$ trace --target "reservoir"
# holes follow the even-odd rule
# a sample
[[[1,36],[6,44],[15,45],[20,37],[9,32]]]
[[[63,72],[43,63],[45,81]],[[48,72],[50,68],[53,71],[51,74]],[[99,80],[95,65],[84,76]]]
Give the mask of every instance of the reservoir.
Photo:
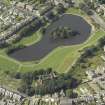
[[[84,42],[90,37],[91,33],[91,25],[86,22],[86,20],[79,16],[75,15],[68,14],[64,14],[60,19],[50,24],[47,28],[45,33],[40,41],[34,44],[24,48],[20,49],[17,50],[12,53],[9,54],[9,56],[17,60],[22,61],[28,61],[39,60],[43,58],[52,51],[56,48],[60,46],[62,46],[75,45],[80,44]],[[59,26],[66,27],[70,27],[71,29],[76,31],[79,32],[79,35],[76,35],[76,36],[72,38],[62,39],[64,40],[52,41],[51,38],[50,33]]]

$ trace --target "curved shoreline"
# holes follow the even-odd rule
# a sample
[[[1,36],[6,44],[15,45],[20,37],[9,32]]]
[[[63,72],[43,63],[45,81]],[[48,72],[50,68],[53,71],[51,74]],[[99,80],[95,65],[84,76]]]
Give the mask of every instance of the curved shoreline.
[[[87,22],[86,21],[83,17],[75,15],[69,14],[64,14],[59,20],[55,22],[48,26],[45,34],[42,38],[38,43],[34,44],[22,49],[18,50],[13,53],[9,54],[9,56],[17,60],[22,61],[26,61],[39,60],[45,56],[50,52],[57,47],[62,46],[73,45],[80,44],[84,42],[88,39],[91,34],[91,25]],[[49,33],[55,28],[59,26],[59,25],[62,26],[67,26],[74,30],[76,30],[80,32],[80,35],[75,37],[76,38],[70,39],[66,39],[59,41],[55,42],[57,41],[51,41],[49,37]]]

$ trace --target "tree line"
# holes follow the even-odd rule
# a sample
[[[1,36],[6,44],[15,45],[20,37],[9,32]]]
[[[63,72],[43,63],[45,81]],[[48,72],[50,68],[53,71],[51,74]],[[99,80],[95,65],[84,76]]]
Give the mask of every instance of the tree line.
[[[76,36],[77,35],[79,35],[79,32],[75,31],[68,27],[59,26],[58,28],[54,29],[51,33],[51,38],[54,39],[65,39]]]
[[[52,68],[49,68],[45,70],[44,69],[38,70],[36,70],[32,72],[24,73],[22,73],[18,72],[13,74],[15,75],[11,75],[16,79],[21,79],[20,88],[19,86],[18,91],[21,91],[19,92],[24,93],[30,96],[37,95],[44,96],[42,95],[50,94],[54,94],[55,92],[59,93],[62,90],[67,93],[67,95],[71,95],[72,93],[72,91],[71,90],[75,88],[79,85],[80,81],[79,81],[75,78],[74,78],[69,74],[63,73],[65,74],[60,74],[52,70]],[[65,91],[69,91],[71,93],[69,94]]]

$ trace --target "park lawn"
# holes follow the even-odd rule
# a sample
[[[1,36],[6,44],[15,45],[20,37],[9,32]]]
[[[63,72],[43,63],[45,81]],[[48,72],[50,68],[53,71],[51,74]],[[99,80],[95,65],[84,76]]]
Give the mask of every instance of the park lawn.
[[[61,73],[64,72],[68,71],[73,63],[75,63],[75,62],[78,58],[81,55],[79,51],[88,46],[90,46],[96,44],[98,39],[99,39],[104,36],[105,36],[105,32],[102,30],[100,29],[95,32],[93,33],[92,34],[88,40],[84,43],[78,45],[68,46],[61,46],[57,48],[51,52],[45,57],[41,60],[40,60],[38,64],[36,64],[36,61],[28,62],[19,62],[14,59],[13,59],[9,57],[5,54],[5,51],[0,50],[0,70],[6,71],[4,70],[15,71],[19,71],[24,72],[36,70],[43,68],[45,68],[45,69],[50,67],[54,69],[52,70],[56,70],[56,71]],[[29,44],[32,43],[30,42],[35,43],[33,42],[34,36],[37,41],[37,37],[36,35],[42,36],[37,33],[38,34],[33,34],[32,36],[28,37],[22,41],[19,42],[25,44]],[[74,11],[77,11],[73,13],[76,14],[77,14],[77,13],[83,16],[83,14],[86,15],[83,13],[82,15],[80,11],[82,10],[76,9],[74,8]],[[68,10],[68,13],[72,13],[71,12],[73,9],[73,7],[71,11],[71,9]]]
[[[10,90],[12,89],[13,91],[16,90],[18,90],[16,89],[20,86],[19,85],[21,82],[19,79],[17,80],[13,78],[12,78],[6,74],[2,72],[0,72],[0,85],[3,85],[4,87],[8,87],[9,91]]]
[[[25,37],[17,43],[19,44],[17,45],[23,45],[28,46],[33,44],[39,41],[40,40],[42,35],[41,34],[40,30],[39,30],[36,32],[32,33],[32,35]]]
[[[1,55],[0,56],[0,71],[15,71],[19,68],[19,64],[15,61],[11,59],[8,58],[8,57]]]
[[[99,30],[91,36],[85,43],[79,45],[67,46],[63,46],[59,47],[54,50],[44,58],[41,60],[39,64],[36,64],[32,63],[32,65],[29,61],[29,66],[27,61],[26,65],[24,62],[20,70],[24,72],[28,71],[35,70],[43,68],[47,68],[51,67],[58,72],[62,73],[65,72],[70,69],[71,66],[74,62],[75,64],[75,62],[81,54],[79,51],[84,49],[85,48],[89,46],[94,45],[97,43],[97,40],[104,36],[105,36],[105,32],[103,30]]]
[[[68,46],[61,46],[57,48],[51,52],[45,57],[42,60],[38,61],[40,63],[36,63],[36,61],[24,62],[20,62],[13,59],[6,55],[5,50],[6,49],[0,49],[0,84],[3,84],[1,83],[8,85],[10,87],[15,89],[18,86],[19,82],[20,81],[14,80],[13,80],[5,75],[4,71],[8,71],[17,72],[17,71],[22,72],[27,72],[36,70],[44,68],[45,69],[50,67],[54,70],[60,73],[63,73],[68,71],[72,65],[73,64],[77,61],[78,57],[80,57],[81,53],[83,52],[83,49],[87,47],[92,45],[96,45],[98,40],[102,37],[105,36],[105,31],[101,30],[103,29],[99,29],[91,33],[92,34],[87,41],[83,43],[78,45]],[[41,36],[40,32],[38,31],[37,33],[23,39],[19,42],[19,44],[28,45],[35,43],[40,40]],[[73,71],[73,74],[75,74],[79,75],[80,71],[78,67],[78,71]],[[74,14],[77,14],[80,10],[78,9],[74,9]],[[81,14],[81,11],[78,15],[80,14],[85,17],[87,15],[83,14],[85,13]],[[94,58],[92,62],[96,59]],[[70,10],[69,11],[71,14]],[[10,81],[12,82],[7,82]],[[82,52],[80,52],[81,50]],[[5,76],[5,80],[4,78]],[[17,86],[16,84],[17,82]],[[72,74],[72,71],[71,72]],[[84,74],[83,75],[84,77]]]
[[[70,8],[66,11],[66,13],[70,13],[70,14],[83,16],[87,16],[85,12],[78,8],[72,8],[74,7]]]

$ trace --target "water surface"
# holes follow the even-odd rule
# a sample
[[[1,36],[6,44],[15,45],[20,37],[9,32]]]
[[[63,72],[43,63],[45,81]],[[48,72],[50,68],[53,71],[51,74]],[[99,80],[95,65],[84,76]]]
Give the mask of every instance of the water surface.
[[[14,52],[8,55],[11,57],[17,60],[22,61],[26,61],[39,60],[44,57],[57,47],[60,46],[73,45],[80,44],[84,42],[89,38],[91,31],[91,27],[82,17],[74,15],[66,14],[64,14],[59,20],[55,22],[48,26],[46,31],[42,38],[38,43],[34,44],[22,49],[17,50]],[[71,29],[79,32],[81,34],[79,35],[74,36],[76,37],[60,40],[55,40],[57,41],[51,40],[51,38],[50,33],[56,28],[59,26],[70,27]]]

